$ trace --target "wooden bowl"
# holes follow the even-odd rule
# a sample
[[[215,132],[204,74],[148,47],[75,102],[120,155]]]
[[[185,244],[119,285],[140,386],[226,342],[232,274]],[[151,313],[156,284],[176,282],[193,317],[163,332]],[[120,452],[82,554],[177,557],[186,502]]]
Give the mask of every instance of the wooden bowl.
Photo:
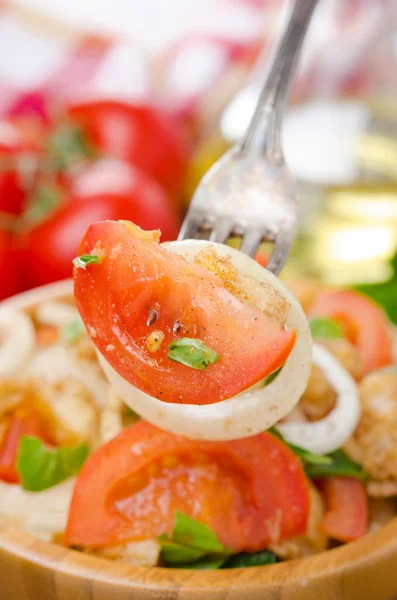
[[[90,556],[36,539],[4,522],[0,522],[0,600],[390,600],[397,595],[397,517],[386,526],[360,540],[311,557],[262,567],[212,571],[203,571],[134,567]],[[39,288],[11,298],[1,304],[22,308],[47,299],[59,297],[72,292],[71,280]]]

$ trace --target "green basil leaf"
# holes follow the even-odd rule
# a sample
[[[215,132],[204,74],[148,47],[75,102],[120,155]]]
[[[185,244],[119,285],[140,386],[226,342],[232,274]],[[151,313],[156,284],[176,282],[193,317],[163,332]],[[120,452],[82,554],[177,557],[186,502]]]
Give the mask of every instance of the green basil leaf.
[[[279,369],[269,375],[265,380],[265,386],[268,385],[278,376],[281,371],[283,367],[280,367]]]
[[[281,434],[277,429],[276,427],[270,427],[267,431],[273,435],[274,436],[281,440],[287,445],[289,445]]]
[[[180,565],[180,568],[190,569],[197,570],[215,570],[221,568],[227,559],[227,557],[212,557],[211,556],[201,559],[194,563],[188,565],[186,564]]]
[[[75,164],[84,160],[97,158],[97,154],[89,143],[80,127],[74,125],[69,123],[64,123],[57,128],[50,137],[48,148],[48,154],[50,158],[51,169],[63,171],[68,169]]]
[[[209,553],[225,552],[224,546],[220,543],[215,534],[209,527],[182,513],[176,511],[172,538],[172,542],[183,545],[187,545],[193,548]]]
[[[365,283],[357,285],[354,289],[362,293],[371,298],[383,308],[392,322],[397,324],[397,304],[396,300],[397,294],[397,252],[389,263],[392,270],[392,276],[387,280],[382,282],[365,284]]]
[[[307,450],[297,446],[288,443],[289,448],[293,451],[295,455],[301,459],[303,463],[307,463],[315,465],[332,465],[332,460],[329,456],[325,455],[319,455]]]
[[[76,343],[80,338],[85,331],[85,327],[81,317],[77,317],[65,324],[61,328],[61,339],[64,344],[68,345],[72,345]]]
[[[330,476],[353,477],[364,481],[368,481],[368,475],[361,465],[353,461],[347,456],[343,450],[339,449],[327,455],[318,455],[300,447],[294,445],[287,442],[278,430],[272,426],[268,431],[285,443],[291,450],[301,461],[307,476],[314,479]]]
[[[269,550],[265,550],[253,553],[248,553],[244,552],[231,556],[225,563],[222,568],[240,568],[258,566],[266,565],[276,563],[278,560],[275,554]]]
[[[62,201],[62,193],[60,189],[54,185],[39,185],[31,197],[26,210],[24,213],[24,217],[31,222],[38,222],[45,218],[48,218],[49,214],[59,207]]]
[[[280,432],[274,427],[271,427],[268,431],[285,443],[290,449],[302,462],[305,467],[306,463],[310,464],[319,465],[329,465],[332,463],[332,459],[328,456],[320,455],[314,453],[295,445],[287,442]]]
[[[305,471],[308,476],[309,477],[314,479],[332,476],[347,477],[351,477],[359,479],[365,483],[368,479],[368,475],[361,465],[350,459],[343,450],[339,449],[327,456],[333,461],[329,464],[305,464]]]
[[[158,539],[161,545],[161,558],[165,565],[174,567],[198,569],[215,569],[220,567],[228,558],[230,554],[218,540],[213,531],[205,525],[180,512],[176,512],[175,517],[174,526],[171,538],[166,534],[159,536]]]
[[[181,338],[173,341],[169,346],[168,358],[189,367],[200,370],[204,370],[208,365],[216,363],[220,356],[213,350],[204,344],[200,339],[192,338]]]
[[[76,268],[80,268],[85,269],[87,265],[92,264],[98,263],[100,261],[100,257],[97,255],[81,255],[81,256],[74,258],[72,262]]]
[[[70,447],[61,447],[53,450],[47,447],[39,438],[30,436],[22,436],[19,444],[17,460],[17,470],[20,476],[22,488],[29,491],[41,491],[49,488],[78,473],[87,458],[89,451],[88,445],[84,443]]]
[[[313,338],[319,338],[336,339],[344,337],[344,333],[342,327],[335,321],[329,318],[314,317],[309,320],[309,324],[311,332]]]
[[[181,545],[164,539],[160,535],[159,539],[161,546],[161,558],[165,565],[177,565],[194,562],[203,557],[207,552],[186,546]]]

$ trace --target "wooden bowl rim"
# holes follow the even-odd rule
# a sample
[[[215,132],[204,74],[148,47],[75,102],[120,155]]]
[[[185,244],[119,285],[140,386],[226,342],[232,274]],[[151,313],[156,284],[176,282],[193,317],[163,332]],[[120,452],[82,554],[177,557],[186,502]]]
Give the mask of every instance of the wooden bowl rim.
[[[370,571],[375,577],[380,564],[397,559],[397,516],[388,524],[357,541],[308,557],[261,567],[253,567],[228,570],[198,571],[186,569],[166,569],[158,567],[135,567],[86,554],[38,539],[0,520],[0,561],[2,556],[11,555],[51,571],[75,578],[104,582],[112,586],[138,590],[182,590],[187,592],[207,589],[216,590],[221,594],[232,586],[234,590],[256,591],[261,590],[275,590],[287,585],[307,586],[314,581],[342,571],[344,576],[354,573],[359,576]],[[44,300],[50,300],[72,293],[72,281],[71,279],[33,289],[10,298],[0,303],[0,308],[6,307],[22,309]]]

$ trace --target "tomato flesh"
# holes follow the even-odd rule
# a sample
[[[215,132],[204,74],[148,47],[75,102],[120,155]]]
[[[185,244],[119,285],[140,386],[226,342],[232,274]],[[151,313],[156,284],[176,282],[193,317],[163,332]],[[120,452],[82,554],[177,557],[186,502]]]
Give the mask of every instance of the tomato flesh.
[[[44,441],[49,441],[48,430],[48,424],[38,413],[32,410],[22,408],[17,410],[13,416],[12,416],[0,448],[0,479],[9,483],[20,483],[20,478],[16,467],[19,444],[21,437],[25,435],[38,437]]]
[[[368,500],[364,484],[360,481],[354,478],[334,477],[327,477],[322,480],[320,486],[325,498],[327,510],[323,525],[326,535],[341,542],[347,542],[355,540],[363,536],[367,532],[368,516]]]
[[[196,404],[210,404],[238,394],[279,368],[287,359],[295,340],[295,332],[286,330],[258,310],[240,302],[227,291],[220,279],[161,246],[153,233],[143,231],[129,223],[104,221],[91,226],[81,244],[79,254],[101,253],[101,262],[74,270],[75,296],[77,306],[94,343],[104,357],[122,377],[144,392],[165,402]],[[169,344],[177,338],[198,338],[219,355],[219,360],[202,371],[173,361],[167,356]],[[148,335],[157,330],[163,332],[164,338],[158,351],[152,353],[147,346]],[[148,319],[153,310],[156,316],[153,325]]]
[[[391,340],[389,334],[389,327],[387,319],[381,308],[370,299],[357,292],[349,291],[324,291],[319,294],[310,309],[310,316],[320,316],[329,317],[339,322],[343,328],[346,336],[357,348],[361,356],[365,372],[369,372],[387,365],[393,362]]]
[[[79,475],[72,500],[66,532],[67,545],[100,547],[141,539],[152,539],[166,532],[171,533],[176,510],[207,524],[225,546],[236,551],[245,550],[254,551],[266,547],[269,543],[303,534],[306,529],[309,510],[309,498],[308,483],[299,461],[286,445],[269,433],[230,442],[198,442],[160,430],[146,422],[141,421],[125,429],[115,438],[97,450],[88,460]]]

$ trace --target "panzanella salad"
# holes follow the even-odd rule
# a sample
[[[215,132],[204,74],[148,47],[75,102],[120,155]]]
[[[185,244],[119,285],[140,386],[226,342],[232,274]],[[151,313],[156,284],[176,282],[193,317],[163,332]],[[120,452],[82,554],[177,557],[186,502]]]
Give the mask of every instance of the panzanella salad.
[[[67,281],[40,293],[40,298],[2,305],[0,313],[0,517],[38,537],[85,552],[138,565],[210,569],[265,565],[326,550],[331,544],[349,542],[388,522],[396,515],[397,475],[397,373],[393,351],[394,329],[379,306],[358,292],[326,289],[312,280],[293,280],[285,284],[248,257],[227,246],[195,240],[159,244],[159,232],[145,232],[131,223],[106,221],[90,226],[74,262],[75,305]]]
[[[309,378],[311,358],[311,337],[305,316],[297,301],[278,280],[249,257],[226,246],[196,240],[172,243],[165,247],[159,243],[159,232],[145,232],[130,222],[103,221],[90,227],[80,247],[81,255],[75,261],[74,279],[76,304],[99,355],[100,362],[109,380],[123,400],[140,415],[152,423],[174,433],[211,441],[236,439],[264,431],[286,415],[298,401]],[[265,386],[265,379],[282,369],[272,386]]]

